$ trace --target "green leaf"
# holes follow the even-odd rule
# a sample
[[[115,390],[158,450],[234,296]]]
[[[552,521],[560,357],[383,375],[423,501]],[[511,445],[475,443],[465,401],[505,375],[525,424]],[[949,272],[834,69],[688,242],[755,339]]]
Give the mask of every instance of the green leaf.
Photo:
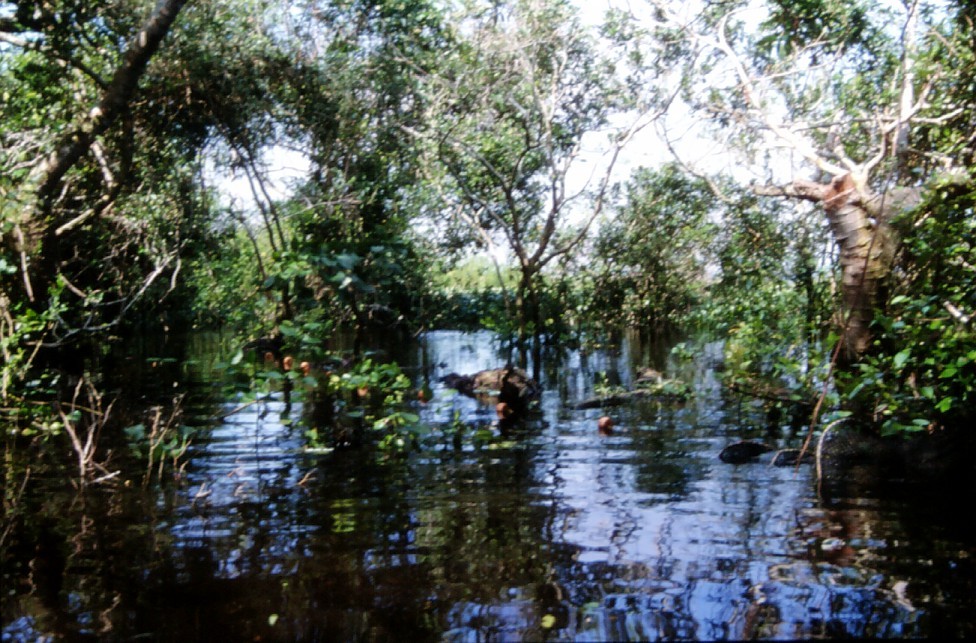
[[[125,428],[123,430],[130,440],[139,441],[145,438],[145,426],[142,424],[137,424]]]
[[[893,366],[895,370],[901,370],[910,357],[911,353],[911,349],[905,349],[894,356],[893,362]]]
[[[299,328],[290,323],[282,323],[279,329],[283,337],[290,338],[299,336],[301,332]]]
[[[360,263],[361,259],[358,255],[346,253],[348,254],[340,254],[336,256],[336,260],[339,265],[346,270],[350,270]]]

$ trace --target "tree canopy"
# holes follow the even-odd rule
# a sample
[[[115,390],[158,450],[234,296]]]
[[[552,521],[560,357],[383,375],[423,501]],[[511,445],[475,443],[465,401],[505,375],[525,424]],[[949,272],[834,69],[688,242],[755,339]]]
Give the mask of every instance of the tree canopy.
[[[778,379],[809,390],[834,381],[838,402],[890,427],[937,426],[965,416],[972,360],[973,256],[968,238],[974,157],[973,13],[968,4],[948,2],[662,2],[614,8],[596,26],[574,4],[560,0],[457,3],[323,0],[182,2],[45,0],[0,3],[1,191],[0,318],[4,397],[13,394],[43,353],[58,355],[141,324],[231,324],[242,334],[289,332],[290,339],[316,345],[342,327],[398,326],[419,329],[450,318],[433,272],[478,252],[494,258],[497,288],[482,291],[481,323],[511,332],[522,344],[557,327],[694,327],[722,335],[745,376]],[[283,197],[269,174],[278,149],[304,160]],[[212,182],[214,174],[244,176],[250,199],[229,205]],[[647,166],[622,177],[622,157]],[[756,353],[773,344],[776,360]]]

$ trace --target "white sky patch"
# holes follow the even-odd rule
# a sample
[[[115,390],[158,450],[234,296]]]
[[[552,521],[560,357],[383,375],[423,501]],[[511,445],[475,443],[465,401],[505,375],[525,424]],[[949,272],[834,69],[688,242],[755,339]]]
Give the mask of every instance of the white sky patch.
[[[262,159],[258,163],[258,169],[263,175],[268,196],[275,200],[287,199],[294,191],[295,187],[308,176],[311,166],[309,159],[302,152],[283,146],[273,146],[263,151]],[[218,159],[219,154],[211,154],[205,165],[205,172],[221,196],[222,205],[249,212],[257,210],[253,189],[258,189],[260,195],[260,187],[252,182],[243,168],[231,169],[225,161]]]

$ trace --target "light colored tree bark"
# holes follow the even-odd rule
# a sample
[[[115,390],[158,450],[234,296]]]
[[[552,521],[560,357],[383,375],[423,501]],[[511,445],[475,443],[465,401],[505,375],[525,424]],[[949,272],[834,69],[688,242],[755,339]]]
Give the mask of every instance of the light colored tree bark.
[[[651,0],[663,25],[679,29],[698,55],[691,64],[695,70],[705,59],[717,79],[719,68],[735,82],[701,101],[715,114],[723,115],[732,130],[755,146],[748,152],[772,155],[785,150],[816,171],[820,181],[798,179],[786,184],[752,185],[755,194],[813,201],[821,206],[839,252],[842,308],[837,316],[846,363],[854,361],[871,346],[870,324],[892,270],[897,237],[889,224],[896,213],[913,207],[921,199],[919,187],[894,187],[911,179],[902,170],[910,142],[911,124],[927,106],[933,79],[920,80],[916,67],[921,0],[908,0],[902,9],[903,28],[891,48],[901,50],[900,63],[890,80],[892,101],[872,106],[873,113],[851,114],[836,87],[837,77],[844,74],[844,48],[825,48],[820,54],[813,54],[820,42],[803,43],[803,48],[778,61],[758,60],[734,24],[741,17],[736,9],[712,21],[690,22],[678,15],[676,6],[662,0]],[[866,146],[854,152],[843,143],[856,122]],[[823,104],[807,100],[810,95],[824,96]]]

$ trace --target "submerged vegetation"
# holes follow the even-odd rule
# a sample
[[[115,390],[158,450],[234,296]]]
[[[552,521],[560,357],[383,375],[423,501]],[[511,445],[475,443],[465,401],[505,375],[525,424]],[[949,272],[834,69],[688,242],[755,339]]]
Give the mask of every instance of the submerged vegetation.
[[[317,408],[304,433],[313,451],[369,440],[389,452],[413,449],[425,427],[402,405],[430,388],[369,351],[371,332],[415,335],[434,328],[491,329],[511,341],[511,361],[540,374],[546,346],[613,342],[624,329],[724,341],[726,385],[777,408],[800,409],[812,430],[840,416],[879,434],[957,431],[970,426],[976,385],[974,205],[974,15],[968,3],[874,5],[826,0],[764,3],[769,17],[754,30],[744,18],[745,3],[700,3],[698,15],[676,15],[674,3],[651,1],[639,12],[610,11],[600,29],[584,23],[573,4],[560,0],[443,3],[390,0],[322,1],[0,1],[0,355],[0,418],[8,461],[38,451],[64,458],[80,486],[111,479],[105,435],[126,436],[133,456],[145,459],[145,485],[179,469],[193,431],[182,425],[171,391],[121,409],[124,386],[102,372],[130,338],[216,328],[232,337],[225,373],[247,403],[272,390],[303,396]],[[640,155],[651,131],[668,160]],[[274,174],[288,154],[300,159],[287,182]],[[625,157],[645,164],[621,178]]]

